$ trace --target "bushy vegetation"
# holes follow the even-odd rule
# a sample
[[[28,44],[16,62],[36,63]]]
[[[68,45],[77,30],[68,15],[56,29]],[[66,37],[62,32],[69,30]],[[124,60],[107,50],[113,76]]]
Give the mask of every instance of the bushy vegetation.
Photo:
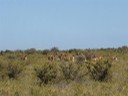
[[[9,58],[6,59],[1,57],[0,62],[0,80],[4,80],[8,78],[9,79],[16,79],[19,74],[20,74],[23,69],[23,65],[22,62],[17,61],[19,60],[11,60],[12,58],[7,59]]]
[[[106,60],[105,61],[103,60],[101,61],[100,59],[100,61],[92,63],[89,62],[87,67],[89,71],[90,75],[91,78],[95,80],[102,81],[107,81],[105,80],[110,79],[110,75],[111,75],[110,71],[111,65],[112,63],[110,61]]]
[[[128,53],[128,46],[124,46],[119,48],[97,49],[90,49],[82,50],[78,49],[64,50],[60,50],[56,47],[51,48],[51,50],[46,49],[44,50],[37,50],[33,48],[25,50],[19,50],[13,51],[9,50],[1,51],[0,54],[0,96],[61,96],[115,96],[127,96],[128,94],[128,82],[127,84],[128,76],[128,56],[127,51]],[[49,61],[48,58],[49,54],[59,55],[63,53],[73,54],[75,56],[75,60],[74,62],[70,61],[67,61],[56,59],[53,61]],[[93,58],[97,56],[103,56],[105,59],[94,61],[90,59]],[[113,59],[109,58],[113,56],[117,56],[118,60],[111,60]],[[22,58],[27,55],[27,59],[20,59]]]
[[[41,83],[46,84],[50,83],[54,83],[54,82],[58,81],[61,75],[61,71],[60,67],[57,63],[53,62],[44,62],[46,63],[43,62],[40,66],[36,67],[35,70],[37,74],[37,77],[40,79]]]

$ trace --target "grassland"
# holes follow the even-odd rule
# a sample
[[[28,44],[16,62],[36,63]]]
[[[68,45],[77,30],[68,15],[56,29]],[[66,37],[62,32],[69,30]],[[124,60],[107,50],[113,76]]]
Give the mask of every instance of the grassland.
[[[11,50],[2,51],[0,55],[0,96],[128,96],[128,49],[125,45],[123,47],[115,49],[114,48],[102,49],[97,49],[79,50],[75,49],[69,50],[38,50],[30,49],[23,51],[22,50],[10,51]],[[46,53],[50,53],[51,51],[64,52],[69,52],[73,54],[78,53],[86,53],[86,56],[90,57],[89,56],[94,54],[98,56],[100,55],[105,56],[114,56],[116,55],[118,59],[117,61],[110,61],[112,60],[104,61],[97,61],[94,66],[91,61],[87,62],[83,62],[78,59],[74,62],[66,61],[61,61],[57,60],[53,61],[48,61]],[[27,60],[22,60],[21,57],[25,55],[27,54]],[[101,77],[101,73],[104,73],[105,71],[106,75],[102,74],[102,80]]]

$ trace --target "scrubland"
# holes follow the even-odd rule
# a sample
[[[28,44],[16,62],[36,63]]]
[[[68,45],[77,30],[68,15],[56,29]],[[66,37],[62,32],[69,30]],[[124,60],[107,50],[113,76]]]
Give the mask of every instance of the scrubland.
[[[119,48],[96,49],[88,49],[84,50],[80,49],[60,50],[56,49],[58,48],[53,48],[49,50],[36,50],[32,48],[33,49],[24,50],[20,50],[10,51],[12,50],[1,51],[0,56],[0,96],[128,96],[128,47],[124,46]],[[52,54],[54,53],[66,53],[75,54],[75,60],[74,62],[70,61],[66,61],[55,59],[57,60],[48,60],[48,54]],[[91,61],[91,59],[93,55],[98,56],[103,56],[105,59],[95,61],[95,62]],[[112,60],[107,57],[113,57],[111,56],[116,56],[118,60]],[[24,60],[20,58],[25,55],[27,56],[27,60]],[[87,58],[86,62],[82,59]]]

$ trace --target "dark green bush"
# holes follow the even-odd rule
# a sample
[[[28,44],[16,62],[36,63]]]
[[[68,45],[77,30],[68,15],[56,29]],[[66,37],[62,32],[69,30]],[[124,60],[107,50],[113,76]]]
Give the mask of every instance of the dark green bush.
[[[46,50],[43,50],[43,55],[47,55],[50,51],[48,49],[44,49]]]
[[[11,61],[10,60],[4,61],[6,60],[1,60],[0,63],[0,79],[3,80],[6,78],[12,79],[11,78],[15,79],[21,71],[22,71],[23,67],[20,63]]]
[[[21,74],[22,68],[23,67],[16,65],[18,64],[9,64],[7,68],[8,74],[7,74],[9,78],[13,78],[13,79],[17,77],[20,72]]]
[[[68,50],[69,53],[73,53],[77,54],[81,52],[81,50],[79,49],[72,49]]]
[[[64,77],[65,80],[75,80],[77,75],[78,69],[78,65],[74,63],[70,62],[64,62],[61,66]]]
[[[36,53],[36,49],[35,48],[32,48],[25,50],[25,53],[28,54],[35,54]]]
[[[13,51],[11,50],[5,50],[5,53],[13,53]]]
[[[105,81],[109,79],[110,79],[110,71],[109,73],[111,66],[111,62],[107,60],[99,60],[101,61],[93,62],[88,62],[88,66],[87,67],[90,74],[90,76],[92,79],[98,81],[96,80],[101,81]]]
[[[36,74],[37,72],[37,77],[40,79],[41,83],[46,84],[53,82],[52,83],[59,81],[57,80],[59,80],[59,76],[61,76],[60,73],[61,72],[60,69],[59,65],[57,63],[51,62],[46,62],[44,63],[40,66],[37,68],[35,68]]]

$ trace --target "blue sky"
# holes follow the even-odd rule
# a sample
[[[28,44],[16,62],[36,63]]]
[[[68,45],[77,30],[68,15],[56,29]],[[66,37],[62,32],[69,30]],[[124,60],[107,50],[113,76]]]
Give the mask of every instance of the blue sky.
[[[47,49],[51,48],[55,46],[59,48],[60,49],[65,49],[78,48],[82,49],[89,48],[100,48],[117,47],[125,45],[128,45],[128,0],[0,0],[0,50],[11,49],[9,50],[24,49],[32,48],[41,49]]]

